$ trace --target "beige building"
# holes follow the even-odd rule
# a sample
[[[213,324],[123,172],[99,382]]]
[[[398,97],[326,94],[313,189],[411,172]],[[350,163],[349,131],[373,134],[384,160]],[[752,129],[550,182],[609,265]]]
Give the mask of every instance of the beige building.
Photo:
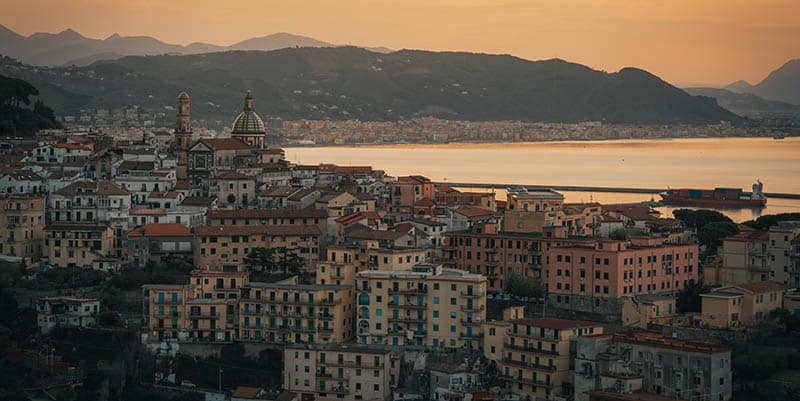
[[[439,265],[420,264],[409,270],[368,270],[360,272],[356,275],[357,293],[357,341],[362,344],[380,344],[396,346],[410,345],[449,348],[467,347],[479,348],[483,337],[481,326],[486,320],[486,277],[454,269],[444,269]]]
[[[218,199],[221,205],[227,208],[234,209],[246,207],[253,205],[257,203],[256,192],[256,182],[255,178],[235,171],[228,171],[220,173],[216,178],[217,182]]]
[[[101,270],[115,269],[118,263],[114,232],[111,227],[91,224],[54,224],[44,228],[45,236],[45,254],[50,264],[60,267],[72,267],[93,268]]]
[[[182,341],[254,341],[278,344],[307,343],[336,343],[351,340],[353,333],[353,289],[349,286],[323,285],[299,285],[292,279],[276,283],[249,282],[249,273],[243,270],[227,269],[223,270],[196,270],[191,272],[189,283],[182,285],[143,285],[144,312],[147,322],[147,334],[152,340],[175,339]]]
[[[580,336],[602,334],[604,328],[599,323],[548,318],[512,320],[503,349],[503,355],[500,365],[500,379],[506,382],[507,390],[524,398],[529,397],[533,400],[562,398],[569,399],[573,396],[574,370],[572,365],[573,341]]]
[[[41,259],[44,234],[45,201],[43,196],[32,196],[8,194],[0,197],[0,247],[0,254],[12,257],[17,257],[26,263],[35,262]]]
[[[483,354],[486,358],[499,364],[503,357],[504,345],[507,338],[507,334],[510,329],[511,325],[510,321],[524,318],[524,306],[516,306],[507,308],[503,310],[503,319],[488,321],[483,325],[484,342],[483,343]]]
[[[290,345],[284,349],[284,389],[297,395],[303,400],[387,401],[392,399],[392,391],[397,385],[400,369],[400,359],[394,357],[389,350],[378,347],[367,347],[355,345],[330,345],[306,346]]]
[[[702,308],[701,322],[705,325],[718,328],[729,328],[758,323],[762,320],[772,311],[783,307],[784,295],[792,287],[782,283],[769,281],[765,282],[744,283],[736,285],[716,288],[709,293],[701,294]]]
[[[312,266],[319,258],[319,242],[322,234],[316,225],[251,225],[249,226],[208,226],[194,227],[193,232],[194,237],[192,246],[196,266],[203,268],[214,268],[222,266],[244,266],[246,255],[254,248],[286,248],[305,260],[307,265]]]
[[[650,295],[644,295],[624,298],[622,309],[622,325],[643,328],[647,328],[648,324],[652,323],[657,324],[668,324],[674,320],[679,318],[677,311],[676,300],[674,296],[670,294],[666,296]]]

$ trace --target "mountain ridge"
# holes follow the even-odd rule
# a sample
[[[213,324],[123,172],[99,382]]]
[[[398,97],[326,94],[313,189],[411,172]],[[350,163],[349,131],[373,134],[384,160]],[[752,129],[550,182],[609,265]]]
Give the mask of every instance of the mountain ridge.
[[[741,80],[733,83],[723,88],[733,92],[748,93],[758,96],[767,100],[777,101],[796,105],[800,105],[800,58],[789,60],[781,66],[771,72],[763,80],[756,84],[752,85],[745,81]]]

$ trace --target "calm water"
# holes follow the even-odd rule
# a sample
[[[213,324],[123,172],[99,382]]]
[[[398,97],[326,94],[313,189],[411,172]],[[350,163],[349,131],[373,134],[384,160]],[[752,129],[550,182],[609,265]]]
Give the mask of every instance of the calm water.
[[[408,145],[343,147],[286,148],[288,158],[294,162],[308,164],[327,162],[345,165],[371,165],[392,175],[422,174],[437,181],[489,183],[493,182],[538,185],[565,185],[621,187],[666,188],[693,187],[702,188],[727,187],[748,188],[757,179],[761,179],[767,192],[800,193],[800,137],[779,140],[764,138],[694,139],[524,143],[482,144]],[[800,211],[800,200],[770,199],[766,209],[736,209],[723,211],[738,221],[748,220],[763,214]],[[567,201],[573,202],[594,200],[603,203],[650,200],[651,195],[615,193],[585,193],[564,191]]]

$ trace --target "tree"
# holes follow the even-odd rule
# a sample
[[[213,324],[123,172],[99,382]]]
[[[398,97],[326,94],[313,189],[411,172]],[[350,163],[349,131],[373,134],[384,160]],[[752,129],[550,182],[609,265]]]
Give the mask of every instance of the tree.
[[[709,253],[713,250],[715,251],[722,243],[722,238],[733,235],[738,234],[739,230],[737,225],[731,222],[713,222],[705,225],[700,228],[697,233],[698,240],[700,244],[706,246]]]
[[[708,288],[697,282],[690,280],[684,288],[677,294],[676,301],[676,308],[678,313],[701,312],[701,307],[702,303],[700,295],[705,292],[708,292]]]
[[[734,223],[731,219],[719,212],[714,210],[708,210],[702,209],[698,210],[684,209],[680,209],[673,211],[673,216],[677,219],[682,221],[689,228],[699,229],[710,223],[717,222],[723,222]]]
[[[609,233],[609,238],[611,239],[623,241],[628,239],[628,237],[626,231],[622,228],[617,228]]]
[[[779,222],[784,221],[795,221],[800,220],[800,213],[783,213],[779,214],[774,214],[761,216],[754,220],[749,221],[741,223],[755,229],[763,230],[775,225]]]
[[[524,298],[542,298],[544,295],[544,290],[540,282],[537,281],[532,278],[525,277],[518,274],[512,273],[507,278],[505,284],[505,292],[509,293],[517,297]]]
[[[251,249],[244,259],[245,264],[254,270],[261,271],[273,271],[275,266],[274,256],[275,258],[275,249],[273,248],[256,247]]]
[[[233,194],[229,194],[227,197],[227,202],[230,204],[232,204],[236,202],[236,196]]]

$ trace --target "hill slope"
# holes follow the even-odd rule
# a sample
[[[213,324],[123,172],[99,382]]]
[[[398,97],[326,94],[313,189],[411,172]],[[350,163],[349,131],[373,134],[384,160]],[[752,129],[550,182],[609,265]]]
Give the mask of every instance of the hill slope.
[[[744,81],[738,81],[724,88],[734,92],[745,93],[750,93],[769,100],[779,101],[796,105],[800,105],[800,59],[795,59],[789,61],[779,68],[771,72],[766,78],[756,85],[751,85]]]
[[[25,81],[0,75],[0,136],[28,136],[34,134],[37,130],[58,127],[53,110],[39,100],[32,101],[31,97],[41,94],[36,88]]]
[[[330,48],[289,48],[269,52],[249,51],[211,53],[202,55],[129,57],[80,68],[33,68],[6,60],[0,70],[42,86],[43,97],[57,95],[56,90],[73,94],[62,101],[54,96],[51,102],[59,112],[73,113],[82,108],[115,108],[133,104],[154,109],[172,106],[176,95],[185,89],[192,96],[194,117],[229,121],[239,112],[244,91],[251,88],[256,98],[256,107],[262,114],[291,119],[332,119],[393,120],[421,116],[471,120],[512,120],[560,122],[601,120],[609,122],[658,123],[714,123],[724,120],[736,121],[738,117],[717,105],[713,99],[693,96],[642,70],[628,68],[610,74],[560,60],[528,61],[510,56],[405,50],[382,55],[353,47]]]
[[[778,101],[767,100],[755,95],[748,93],[738,93],[727,89],[707,88],[683,88],[688,93],[695,96],[705,96],[715,98],[718,104],[724,108],[740,115],[744,115],[752,113],[798,112],[800,112],[800,106]]]

